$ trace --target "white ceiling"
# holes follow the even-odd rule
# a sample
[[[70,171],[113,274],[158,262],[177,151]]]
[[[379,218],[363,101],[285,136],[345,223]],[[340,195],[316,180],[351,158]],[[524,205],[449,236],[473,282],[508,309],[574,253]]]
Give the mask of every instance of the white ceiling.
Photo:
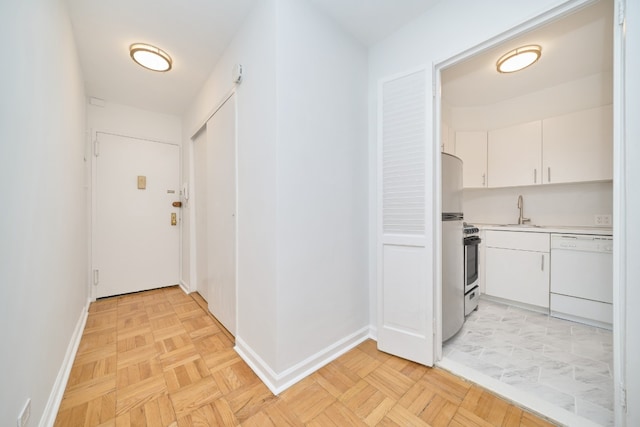
[[[236,31],[259,0],[192,0],[186,1],[162,0],[67,0],[88,94],[109,101],[159,112],[181,115],[198,92]],[[450,106],[460,107],[490,104],[526,93],[611,69],[612,59],[612,0],[604,0],[591,7],[488,50],[443,72],[443,95]],[[432,7],[438,0],[310,0],[367,46],[371,46]],[[503,76],[495,71],[495,60],[506,51],[527,43],[542,44],[543,50],[542,59],[528,70]],[[169,73],[155,73],[138,66],[128,56],[128,46],[135,42],[145,42],[156,45],[169,53],[175,62]]]
[[[67,0],[88,95],[109,101],[149,110],[179,115],[183,113],[202,86],[237,29],[259,0]],[[311,0],[367,46],[380,40],[428,9],[438,0]],[[138,66],[129,58],[128,47],[135,42],[143,42],[158,46],[170,54],[174,61],[172,70],[167,73],[155,73]]]
[[[109,101],[154,111],[175,114],[182,114],[208,76],[238,27],[254,5],[257,0],[190,0],[186,1],[164,0],[67,0],[88,95]],[[135,42],[143,42],[158,46],[170,54],[173,59],[173,69],[167,73],[158,73],[147,70],[135,64],[129,57],[128,46]]]
[[[456,64],[442,73],[442,99],[451,107],[472,107],[492,104],[563,83],[612,70],[613,58],[613,0],[603,0],[593,5],[485,51],[462,63]],[[538,44],[542,46],[542,55],[539,61],[527,69],[511,74],[501,74],[496,71],[496,62],[499,57],[516,48],[528,44]]]
[[[311,0],[364,44],[370,46],[383,39],[429,9],[440,0],[316,0]]]

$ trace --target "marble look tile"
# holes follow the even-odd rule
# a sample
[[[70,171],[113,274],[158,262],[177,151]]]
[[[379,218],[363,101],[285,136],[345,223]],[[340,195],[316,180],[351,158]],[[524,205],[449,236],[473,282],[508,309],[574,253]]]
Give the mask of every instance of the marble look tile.
[[[543,361],[547,361],[542,352],[534,351],[518,347],[514,348],[514,349],[512,354],[513,358],[517,359],[525,363],[532,365],[540,365]]]
[[[515,346],[521,348],[519,349],[524,349],[535,352],[539,352],[542,353],[545,344],[543,342],[528,340],[522,340]]]
[[[517,378],[529,380],[531,383],[535,383],[539,382],[539,378],[541,370],[541,368],[537,366],[529,366],[527,367],[522,367],[510,369],[511,368],[506,368],[503,372],[501,379],[504,382],[508,382],[512,378]]]
[[[443,345],[443,353],[452,359],[484,374],[537,396],[558,406],[606,426],[612,425],[613,387],[611,372],[613,350],[611,331],[556,318],[519,308],[481,299],[478,311],[471,314],[458,335]]]
[[[511,369],[522,368],[523,366],[527,366],[517,359],[491,349],[485,348],[479,357],[480,360],[505,369]]]
[[[565,393],[547,385],[532,381],[524,377],[514,375],[512,376],[504,377],[500,380],[508,384],[526,391],[557,406],[572,412],[575,412],[575,397],[567,393]]]
[[[602,407],[612,412],[614,408],[614,397],[612,393],[608,392],[596,387],[593,387],[589,389],[584,391],[579,391],[575,393],[575,397],[589,402]]]
[[[560,361],[559,361],[545,357],[538,362],[541,368],[551,371],[558,371],[563,370],[574,371],[575,369],[573,365]]]
[[[577,343],[573,342],[571,346],[571,353],[576,355],[587,356],[588,358],[596,360],[608,364],[613,362],[613,352],[609,350],[604,348],[602,344],[598,343],[595,344],[591,343],[586,344],[584,343]]]
[[[451,348],[463,353],[469,354],[471,356],[475,357],[479,357],[485,347],[479,345],[475,345],[470,343],[466,343],[462,342],[463,343],[456,343],[452,344]]]
[[[546,380],[555,379],[559,382],[565,382],[574,380],[574,370],[573,366],[566,364],[561,364],[563,362],[557,362],[560,364],[558,366],[545,366],[541,367],[541,371],[539,379],[541,382]]]
[[[576,360],[572,363],[577,367],[585,369],[593,372],[600,375],[612,377],[612,372],[610,369],[610,365],[607,363],[583,357],[578,356]]]
[[[474,369],[483,374],[495,379],[499,380],[502,374],[503,369],[499,367],[483,361],[479,359],[469,355],[465,353],[460,352],[454,349],[449,356],[449,358],[457,362]]]
[[[543,341],[545,345],[558,351],[567,353],[571,353],[573,347],[571,339],[561,339],[557,337],[549,337]]]
[[[577,415],[597,423],[605,427],[614,427],[614,412],[579,398],[576,398],[576,411]]]

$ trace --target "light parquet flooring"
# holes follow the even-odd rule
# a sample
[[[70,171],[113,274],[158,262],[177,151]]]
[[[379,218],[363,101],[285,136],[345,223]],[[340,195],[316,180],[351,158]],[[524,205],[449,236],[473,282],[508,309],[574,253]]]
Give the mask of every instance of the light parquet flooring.
[[[472,384],[439,369],[432,369],[377,351],[375,342],[368,340],[277,396],[272,394],[233,349],[233,339],[206,310],[206,304],[199,295],[186,295],[178,286],[100,300],[91,304],[86,325],[55,424],[61,427],[84,426],[169,426],[176,427],[199,426],[416,426],[517,426],[528,427],[552,425]]]

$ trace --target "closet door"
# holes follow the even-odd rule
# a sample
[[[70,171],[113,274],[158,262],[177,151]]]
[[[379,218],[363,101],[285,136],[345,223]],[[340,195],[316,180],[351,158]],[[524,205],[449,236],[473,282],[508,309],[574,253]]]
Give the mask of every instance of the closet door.
[[[196,288],[199,294],[207,301],[209,301],[208,290],[209,292],[209,284],[207,263],[208,261],[207,250],[208,246],[207,237],[207,225],[208,221],[207,214],[207,139],[206,125],[193,140],[193,146],[194,174],[195,182],[193,186],[194,198],[195,219],[194,223],[196,232],[195,237],[196,261]]]
[[[432,245],[428,249],[426,182],[426,171],[427,157],[426,142],[427,72],[422,70],[385,80],[380,83],[379,98],[378,209],[378,349],[429,366],[433,364],[434,350],[433,327],[434,300],[433,285],[429,272],[433,266]]]
[[[206,233],[207,237],[208,302],[210,311],[225,327],[228,331],[235,335],[236,323],[236,194],[236,104],[235,95],[232,95],[209,120],[206,127],[207,141],[206,205],[207,219]]]

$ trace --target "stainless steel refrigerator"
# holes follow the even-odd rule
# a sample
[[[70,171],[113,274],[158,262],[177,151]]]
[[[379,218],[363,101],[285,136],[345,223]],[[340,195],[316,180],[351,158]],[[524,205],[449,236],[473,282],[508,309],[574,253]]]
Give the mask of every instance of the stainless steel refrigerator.
[[[442,153],[442,301],[442,327],[443,341],[447,340],[456,334],[464,324],[464,263],[462,181],[462,160],[450,154]]]

